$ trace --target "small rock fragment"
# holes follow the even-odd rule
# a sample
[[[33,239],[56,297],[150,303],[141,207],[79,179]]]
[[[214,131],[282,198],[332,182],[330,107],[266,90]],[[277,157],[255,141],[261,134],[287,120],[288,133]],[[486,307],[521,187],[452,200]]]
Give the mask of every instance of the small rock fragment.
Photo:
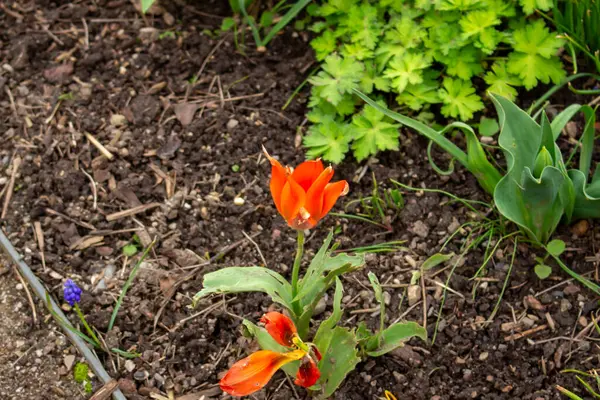
[[[417,303],[421,298],[421,288],[417,285],[410,285],[407,290],[407,294],[408,298],[409,306],[411,306]]]
[[[589,228],[589,224],[587,220],[580,220],[572,226],[571,230],[573,234],[579,237],[584,236],[587,232]]]
[[[239,121],[235,119],[230,119],[227,124],[227,128],[228,130],[232,130],[236,128],[239,124]]]
[[[412,231],[412,232],[421,237],[424,238],[428,237],[429,233],[429,227],[423,222],[424,221],[418,220],[413,224]]]

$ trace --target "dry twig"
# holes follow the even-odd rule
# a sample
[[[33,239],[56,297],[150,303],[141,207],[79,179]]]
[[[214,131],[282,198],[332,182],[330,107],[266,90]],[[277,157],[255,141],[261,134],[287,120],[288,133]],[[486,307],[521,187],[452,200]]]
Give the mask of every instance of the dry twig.
[[[17,155],[13,160],[11,176],[8,187],[7,188],[3,207],[2,212],[0,219],[5,219],[8,208],[14,189],[15,182],[17,173],[19,168],[21,164],[21,158]]]

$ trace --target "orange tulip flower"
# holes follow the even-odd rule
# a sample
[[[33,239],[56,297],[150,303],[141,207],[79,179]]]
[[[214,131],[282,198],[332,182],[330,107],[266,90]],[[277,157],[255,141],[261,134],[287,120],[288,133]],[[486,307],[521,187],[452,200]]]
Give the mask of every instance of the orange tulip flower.
[[[313,344],[305,343],[298,337],[295,325],[289,318],[279,312],[270,312],[261,317],[261,322],[265,324],[265,329],[278,343],[290,349],[286,354],[267,350],[260,350],[235,363],[223,377],[220,382],[220,386],[223,391],[234,396],[244,396],[256,392],[265,386],[278,369],[290,362],[302,360],[296,377],[295,384],[305,387],[313,386],[321,376],[313,355],[317,360],[321,360],[321,355]]]
[[[331,209],[339,197],[347,194],[350,185],[344,180],[330,183],[334,173],[332,166],[325,168],[320,159],[303,162],[295,169],[288,166],[284,167],[276,160],[267,153],[263,146],[263,151],[271,163],[272,169],[270,188],[273,199],[278,211],[293,229],[303,230],[313,228]]]

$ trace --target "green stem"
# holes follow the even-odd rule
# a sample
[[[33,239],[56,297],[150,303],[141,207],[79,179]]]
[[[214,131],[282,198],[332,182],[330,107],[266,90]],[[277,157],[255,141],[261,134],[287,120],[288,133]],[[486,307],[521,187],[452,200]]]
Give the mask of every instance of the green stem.
[[[304,250],[305,235],[303,230],[298,230],[297,243],[297,250],[293,266],[292,275],[292,298],[296,297],[298,293],[298,289],[299,273]],[[298,317],[301,313],[301,310],[294,310]],[[294,301],[294,307],[296,308],[298,302]]]
[[[94,332],[88,324],[78,304],[76,302],[74,308],[79,318],[83,324],[86,330],[95,343],[96,343],[97,347],[102,348],[101,343]]]

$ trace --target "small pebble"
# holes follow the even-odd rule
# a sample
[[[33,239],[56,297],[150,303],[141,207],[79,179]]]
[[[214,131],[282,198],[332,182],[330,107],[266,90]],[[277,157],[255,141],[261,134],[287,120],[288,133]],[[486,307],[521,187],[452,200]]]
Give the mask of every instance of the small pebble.
[[[234,204],[238,206],[241,206],[245,204],[245,200],[241,197],[235,197],[234,200]]]

